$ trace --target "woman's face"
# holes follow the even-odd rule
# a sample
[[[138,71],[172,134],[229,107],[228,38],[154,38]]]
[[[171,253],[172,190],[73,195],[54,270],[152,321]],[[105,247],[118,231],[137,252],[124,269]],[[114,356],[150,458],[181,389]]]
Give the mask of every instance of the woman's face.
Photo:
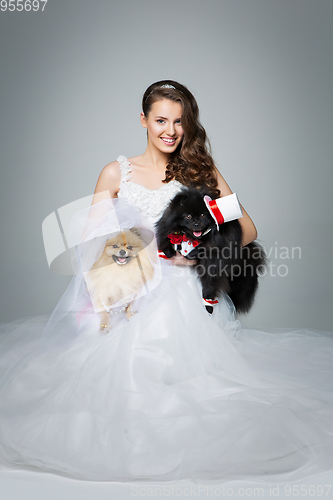
[[[165,153],[171,153],[175,151],[183,138],[184,133],[181,124],[182,107],[180,103],[167,99],[163,99],[153,103],[153,104],[147,118],[142,111],[141,118],[142,126],[148,130],[148,144],[155,146],[156,148]]]

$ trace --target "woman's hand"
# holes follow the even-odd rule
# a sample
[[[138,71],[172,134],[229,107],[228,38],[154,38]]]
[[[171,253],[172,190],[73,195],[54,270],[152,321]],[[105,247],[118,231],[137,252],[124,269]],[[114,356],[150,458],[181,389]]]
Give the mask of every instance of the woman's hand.
[[[195,265],[198,263],[197,259],[187,259],[183,256],[181,254],[177,253],[176,256],[175,256],[168,260],[174,265],[184,266],[189,265]]]

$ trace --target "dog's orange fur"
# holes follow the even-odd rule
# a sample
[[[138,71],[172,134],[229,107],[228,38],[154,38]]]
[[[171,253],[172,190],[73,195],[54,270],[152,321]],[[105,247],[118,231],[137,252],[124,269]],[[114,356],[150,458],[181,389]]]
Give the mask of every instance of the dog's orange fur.
[[[131,228],[131,229],[120,232],[114,237],[108,240],[105,245],[103,252],[99,258],[85,275],[87,285],[95,310],[101,313],[101,331],[108,331],[110,327],[110,315],[103,307],[102,300],[108,307],[122,300],[121,306],[132,300],[140,288],[143,287],[146,281],[152,279],[154,271],[153,267],[146,250],[146,244],[143,240],[138,228]],[[127,263],[121,264],[114,261],[113,255],[121,260],[125,257],[130,257]],[[132,314],[129,303],[126,309],[126,315],[128,320]],[[107,325],[104,329],[102,325]]]

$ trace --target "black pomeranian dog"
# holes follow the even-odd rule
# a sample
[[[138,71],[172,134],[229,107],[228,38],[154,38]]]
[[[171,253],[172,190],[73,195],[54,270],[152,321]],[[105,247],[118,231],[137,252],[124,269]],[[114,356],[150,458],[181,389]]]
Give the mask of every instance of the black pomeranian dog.
[[[197,259],[197,264],[193,266],[201,282],[203,302],[210,315],[213,311],[213,305],[223,293],[227,293],[231,299],[237,312],[246,313],[252,306],[258,285],[258,277],[265,269],[267,261],[264,249],[257,242],[252,242],[242,248],[242,227],[237,219],[220,225],[218,230],[215,222],[206,206],[203,197],[207,195],[214,199],[214,192],[208,187],[197,189],[193,187],[184,187],[170,202],[159,221],[155,225],[158,248],[168,258],[175,256],[177,251],[189,259]]]

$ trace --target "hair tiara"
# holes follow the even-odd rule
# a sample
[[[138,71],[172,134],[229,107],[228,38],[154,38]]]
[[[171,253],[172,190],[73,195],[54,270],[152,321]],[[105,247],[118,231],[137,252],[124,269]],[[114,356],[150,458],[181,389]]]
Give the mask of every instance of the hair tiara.
[[[155,93],[155,90],[166,88],[169,89],[173,89],[178,90],[180,93],[184,93],[179,89],[178,89],[174,86],[170,84],[163,84],[163,85],[156,87],[151,91],[145,99],[145,103],[147,100],[154,91]]]

